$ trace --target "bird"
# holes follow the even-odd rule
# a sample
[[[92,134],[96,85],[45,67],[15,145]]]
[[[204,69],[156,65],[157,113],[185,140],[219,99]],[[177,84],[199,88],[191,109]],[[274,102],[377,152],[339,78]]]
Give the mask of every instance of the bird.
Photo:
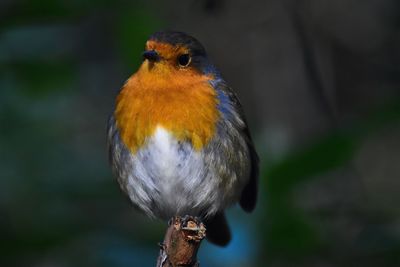
[[[130,199],[134,206],[150,217],[167,220],[175,216],[194,216],[204,221],[207,229],[207,238],[210,242],[220,246],[226,246],[231,240],[231,233],[225,214],[226,209],[237,203],[247,212],[253,211],[256,205],[257,199],[259,168],[259,159],[252,140],[242,107],[237,96],[208,57],[204,46],[195,38],[183,32],[166,30],[153,33],[147,40],[143,54],[143,61],[138,69],[124,84],[117,95],[113,111],[108,122],[107,137],[110,164],[122,190]]]

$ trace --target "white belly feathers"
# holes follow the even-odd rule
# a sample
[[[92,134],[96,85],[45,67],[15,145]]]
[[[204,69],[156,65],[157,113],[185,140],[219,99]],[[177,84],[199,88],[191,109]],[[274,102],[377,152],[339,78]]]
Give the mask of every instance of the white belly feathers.
[[[159,126],[146,145],[138,151],[136,155],[132,155],[133,170],[129,177],[125,188],[133,202],[150,214],[167,219],[175,215],[184,215],[188,214],[199,215],[207,210],[208,215],[218,211],[222,202],[219,198],[222,197],[219,187],[219,179],[215,179],[214,170],[205,165],[202,152],[195,151],[189,143],[179,141],[165,129]]]

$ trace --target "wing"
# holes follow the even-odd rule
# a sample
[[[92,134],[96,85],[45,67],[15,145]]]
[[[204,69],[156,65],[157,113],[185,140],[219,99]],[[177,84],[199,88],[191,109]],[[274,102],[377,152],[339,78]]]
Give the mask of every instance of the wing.
[[[216,89],[218,93],[219,102],[219,108],[226,118],[232,121],[241,132],[247,145],[250,157],[251,164],[250,177],[249,181],[243,190],[239,202],[240,206],[247,212],[251,212],[255,208],[257,200],[258,188],[259,166],[259,158],[255,149],[253,143],[247,124],[242,107],[237,96],[229,86],[221,79],[213,85]]]

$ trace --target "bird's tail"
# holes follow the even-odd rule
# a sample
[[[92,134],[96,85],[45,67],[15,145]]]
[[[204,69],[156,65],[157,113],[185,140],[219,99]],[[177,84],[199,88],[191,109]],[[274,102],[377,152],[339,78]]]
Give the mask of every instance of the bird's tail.
[[[205,223],[206,229],[206,236],[207,240],[216,245],[221,246],[225,246],[230,242],[231,238],[231,234],[229,226],[225,216],[224,212],[222,212],[217,214],[213,217],[209,219],[206,219]]]

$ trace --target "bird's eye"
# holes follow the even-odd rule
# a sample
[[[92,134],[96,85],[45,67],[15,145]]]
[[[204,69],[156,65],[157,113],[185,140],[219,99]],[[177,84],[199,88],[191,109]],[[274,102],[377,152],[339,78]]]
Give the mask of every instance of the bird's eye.
[[[178,63],[181,67],[185,67],[189,65],[191,60],[191,58],[189,54],[183,54],[178,57]]]

